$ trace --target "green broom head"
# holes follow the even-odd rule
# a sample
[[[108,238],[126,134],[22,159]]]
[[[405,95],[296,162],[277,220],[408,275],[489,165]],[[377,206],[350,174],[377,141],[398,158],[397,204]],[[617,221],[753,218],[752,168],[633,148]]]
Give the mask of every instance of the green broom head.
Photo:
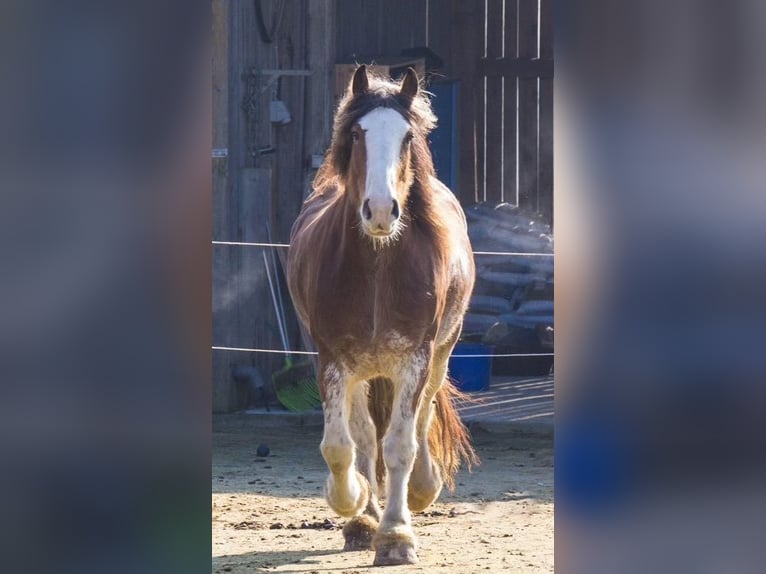
[[[281,404],[291,411],[298,412],[314,409],[322,405],[313,365],[310,361],[293,364],[288,358],[284,367],[273,374],[272,379],[276,395]]]

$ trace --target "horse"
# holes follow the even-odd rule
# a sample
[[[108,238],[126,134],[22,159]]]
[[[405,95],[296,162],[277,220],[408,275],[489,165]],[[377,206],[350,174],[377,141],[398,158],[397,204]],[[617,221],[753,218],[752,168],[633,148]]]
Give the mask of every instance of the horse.
[[[436,178],[427,138],[436,122],[427,94],[421,89],[416,73],[410,68],[399,83],[371,74],[363,64],[357,68],[335,114],[331,144],[313,182],[313,188],[292,228],[287,268],[288,286],[298,317],[310,333],[318,351],[317,376],[324,416],[324,431],[320,449],[330,471],[324,489],[328,505],[341,516],[351,518],[343,528],[346,550],[375,549],[374,565],[417,564],[417,540],[412,528],[411,512],[422,511],[438,498],[444,483],[453,490],[455,473],[464,461],[469,467],[478,462],[467,431],[456,412],[455,401],[459,393],[447,376],[448,359],[458,339],[475,279],[475,268],[464,211],[451,191]],[[378,496],[385,491],[385,510],[381,512]]]

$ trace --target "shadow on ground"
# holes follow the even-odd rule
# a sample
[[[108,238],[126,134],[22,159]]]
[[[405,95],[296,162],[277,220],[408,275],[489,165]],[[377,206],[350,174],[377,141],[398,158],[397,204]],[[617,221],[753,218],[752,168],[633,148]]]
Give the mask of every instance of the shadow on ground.
[[[306,549],[304,550],[289,550],[254,552],[232,556],[214,557],[212,561],[212,571],[217,574],[245,572],[265,573],[270,572],[275,568],[292,564],[310,565],[315,563],[319,569],[322,563],[322,558],[343,553],[343,550],[326,550]],[[368,558],[371,564],[373,555],[371,552],[350,552],[345,554],[351,557],[353,564],[333,569],[321,568],[323,572],[335,570],[344,570],[362,562]],[[279,569],[280,574],[286,574],[300,572],[306,574],[306,569],[302,568],[299,570]]]

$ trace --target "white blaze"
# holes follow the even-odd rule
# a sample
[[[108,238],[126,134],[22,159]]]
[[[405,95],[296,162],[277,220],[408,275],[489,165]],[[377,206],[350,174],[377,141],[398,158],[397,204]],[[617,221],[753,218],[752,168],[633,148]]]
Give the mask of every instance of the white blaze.
[[[365,199],[369,199],[369,206],[374,215],[373,220],[386,217],[390,214],[395,196],[395,188],[400,155],[403,140],[409,129],[409,123],[396,111],[389,108],[377,108],[363,116],[359,121],[359,125],[365,132],[365,141],[367,160]]]

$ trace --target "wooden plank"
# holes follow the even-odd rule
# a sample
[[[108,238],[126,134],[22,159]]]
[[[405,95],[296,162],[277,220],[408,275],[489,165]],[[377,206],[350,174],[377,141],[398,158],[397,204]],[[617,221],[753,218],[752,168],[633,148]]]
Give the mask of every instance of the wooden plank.
[[[356,0],[337,0],[336,8],[337,36],[336,51],[337,61],[350,61],[368,59],[379,53],[379,28],[378,7],[377,3],[363,2]]]
[[[539,57],[544,60],[550,60],[552,63],[553,57],[554,29],[554,13],[553,0],[540,0],[540,46]]]
[[[285,103],[292,117],[292,121],[286,125],[273,127],[273,140],[277,149],[274,170],[274,193],[271,204],[272,208],[271,227],[273,241],[285,243],[289,241],[290,231],[293,223],[298,214],[303,197],[303,180],[307,162],[303,155],[305,91],[306,77],[281,77],[278,96]],[[293,0],[296,9],[285,11],[277,40],[279,44],[279,67],[283,69],[306,69],[306,25],[307,0]]]
[[[537,206],[538,184],[538,149],[537,145],[538,131],[538,111],[537,107],[538,89],[538,80],[534,78],[519,78],[519,111],[518,126],[519,148],[519,178],[518,201],[519,206],[535,210]],[[535,58],[539,56],[538,51],[537,38],[538,4],[536,0],[519,0],[518,21],[518,58]]]
[[[336,56],[338,62],[370,62],[377,58],[388,56],[398,56],[404,48],[425,45],[426,7],[426,0],[393,0],[381,1],[337,0],[336,9]]]
[[[407,38],[408,45],[403,47],[415,47],[427,45],[426,36],[426,30],[428,17],[427,12],[427,0],[411,0],[410,24],[409,29],[410,32],[408,40]]]
[[[277,322],[263,263],[263,249],[216,246],[215,252],[224,255],[214,258],[213,279],[213,342],[217,345],[234,347],[281,348],[281,343],[277,334]],[[214,392],[214,410],[231,411],[248,407],[246,388],[241,388],[233,381],[232,372],[238,366],[256,366],[268,382],[271,374],[283,365],[283,358],[279,355],[213,351]],[[266,241],[267,236],[263,213],[268,211],[271,175],[271,169],[247,167],[239,171],[239,188],[242,194],[240,217],[245,220],[257,220],[264,224],[246,227],[242,239],[249,241]]]
[[[277,153],[274,159],[274,181],[272,189],[271,242],[288,243],[292,226],[302,205],[306,175],[310,164],[304,153],[306,90],[307,77],[282,77],[279,94],[292,115],[292,121],[287,125],[273,127],[274,139]],[[278,39],[279,45],[279,67],[283,69],[304,69],[308,68],[306,43],[307,37],[307,18],[309,0],[293,0],[294,10],[286,10]],[[288,342],[296,342],[299,337],[298,325],[291,312],[286,323]],[[262,317],[260,323],[271,330],[272,348],[283,347],[273,328],[279,324]],[[284,357],[271,357],[272,370],[284,364]],[[281,293],[288,293],[286,284],[281,284]],[[281,279],[273,276],[273,282]]]
[[[486,90],[484,119],[485,125],[485,185],[484,200],[494,204],[501,203],[503,196],[502,184],[503,162],[503,125],[502,118],[503,108],[502,77],[496,76],[485,79]],[[503,56],[503,0],[486,0],[486,52],[484,61],[498,59]]]
[[[227,92],[228,96],[227,111],[227,172],[226,187],[221,194],[216,188],[213,202],[214,216],[214,230],[216,238],[239,239],[237,225],[239,209],[239,171],[244,167],[246,159],[245,139],[246,119],[241,104],[245,89],[240,77],[247,62],[245,39],[249,5],[228,3],[227,24]],[[239,270],[241,258],[238,251],[230,249],[215,249],[213,253],[212,274],[212,341],[218,345],[235,338],[239,330],[240,316],[236,307],[217,303],[223,296],[227,285]],[[214,412],[230,412],[244,407],[231,376],[232,365],[237,361],[231,354],[212,352],[212,408]]]
[[[449,78],[454,76],[452,59],[450,56],[450,51],[452,43],[452,28],[450,25],[451,16],[449,10],[445,9],[442,2],[437,0],[430,0],[428,4],[427,21],[428,19],[428,39],[427,43],[428,47],[442,59],[444,63],[444,68],[439,72]],[[460,41],[462,44],[462,36]]]
[[[554,100],[553,79],[540,79],[539,151],[538,202],[537,209],[545,218],[548,223],[553,224],[553,144],[554,140],[553,125]]]
[[[553,154],[554,134],[553,123],[554,101],[553,80],[546,78],[540,80],[539,125],[539,142],[538,209],[549,223],[553,225],[553,207],[554,181]],[[553,0],[541,0],[540,29],[540,58],[553,60],[553,43],[554,39],[553,26],[554,19]]]
[[[476,202],[486,201],[486,160],[485,156],[486,146],[486,80],[480,73],[474,72],[473,88],[474,92],[474,142],[476,163],[475,167],[476,175]],[[483,2],[477,11],[479,17],[477,34],[475,39],[478,43],[477,48],[481,58],[486,57],[486,7]]]
[[[212,7],[212,114],[213,118],[212,137],[212,147],[219,150],[225,149],[228,155],[228,99],[229,95],[228,82],[228,14],[229,2],[222,0],[214,0]],[[220,237],[224,230],[226,190],[227,186],[227,171],[228,157],[212,158],[213,182],[213,233],[214,237]]]
[[[517,128],[517,81],[515,77],[503,77],[503,83],[503,182],[503,201],[515,204],[517,193],[516,177],[517,173],[517,148],[516,144]],[[517,51],[517,18],[518,4],[517,0],[505,0],[504,29],[504,58],[515,58]]]
[[[224,0],[213,0],[212,7],[212,105],[213,124],[212,141],[213,148],[225,148],[228,144],[227,100],[228,96],[228,76],[227,72],[228,54],[228,7],[229,3]]]
[[[335,76],[334,72],[336,24],[335,19],[335,0],[326,0],[322,2],[308,2],[307,43],[307,67],[312,73],[306,80],[306,103],[304,123],[304,157],[310,164],[312,156],[323,156],[329,145],[332,133],[332,123],[335,101],[333,96]],[[306,185],[315,174],[315,169],[309,169],[303,191],[304,198],[308,190]]]
[[[458,170],[459,184],[454,192],[463,204],[467,205],[478,201],[478,193],[476,143],[476,125],[477,69],[478,61],[483,55],[483,39],[480,33],[482,29],[483,5],[476,1],[450,0],[449,8],[450,20],[450,34],[452,38],[460,38],[460,42],[451,42],[450,53],[444,56],[452,62],[452,75],[460,80],[458,103]]]
[[[353,0],[337,0],[336,4],[335,21],[337,22],[335,39],[336,49],[336,61],[343,61],[352,58],[352,54],[354,50],[351,38],[352,33],[356,26],[357,18],[353,12],[361,10],[360,3]]]
[[[229,2],[228,91],[228,175],[226,193],[213,201],[216,212],[216,238],[224,240],[267,240],[266,227],[273,204],[287,222],[300,206],[303,171],[303,135],[300,118],[304,117],[304,77],[292,76],[283,80],[279,95],[285,102],[293,118],[281,133],[274,130],[268,118],[270,90],[260,93],[264,77],[257,78],[254,94],[258,97],[245,107],[248,79],[254,70],[280,68],[299,69],[305,67],[304,28],[306,0],[299,0],[294,11],[287,10],[274,39],[280,54],[280,62],[274,62],[274,49],[262,43],[258,35],[252,2]],[[243,247],[218,247],[214,249],[213,273],[214,299],[213,331],[216,345],[280,349],[281,345],[272,304],[264,308],[264,301],[270,301],[261,250]],[[232,380],[232,369],[238,365],[256,366],[268,381],[272,372],[284,364],[281,355],[216,351],[213,356],[214,408],[222,412],[245,408],[247,396]],[[276,154],[259,156],[252,154],[253,148],[271,144],[277,149]],[[269,19],[277,5],[272,0],[263,2],[264,15]],[[270,199],[271,180],[281,194]],[[279,230],[275,228],[275,239],[279,239]]]
[[[232,279],[236,295],[235,304],[239,312],[238,330],[233,340],[228,341],[226,345],[273,349],[282,349],[282,343],[278,333],[278,324],[265,271],[263,256],[264,251],[271,262],[271,253],[266,249],[243,247],[229,247],[239,251],[241,260],[239,271]],[[250,242],[267,242],[269,238],[266,226],[267,220],[265,216],[270,206],[273,172],[270,168],[247,168],[241,171],[241,185],[242,201],[241,220],[245,222],[243,240]],[[279,355],[265,354],[235,356],[241,363],[252,364],[258,367],[267,379],[283,365],[283,357]]]
[[[229,2],[224,0],[214,0],[212,7],[212,48],[213,148],[227,149],[227,157],[212,159],[213,176],[212,209],[213,237],[221,237],[226,231],[230,198],[228,177],[229,117],[229,85],[230,23]],[[235,391],[230,375],[230,364],[227,357],[212,355],[211,360],[211,390],[212,408],[214,412],[227,412],[236,409]],[[215,287],[232,265],[233,253],[214,249],[212,253],[212,301],[215,294]],[[214,342],[222,333],[227,318],[212,308],[212,336]]]
[[[385,2],[377,1],[380,6],[380,26],[381,44],[379,56],[398,56],[403,49],[425,45],[425,33],[426,19],[425,0],[388,0]]]
[[[517,57],[518,25],[518,0],[505,0],[504,5],[504,51],[503,56],[506,58],[513,58]]]
[[[268,242],[267,226],[268,221],[263,215],[269,211],[273,172],[272,168],[258,168],[248,167],[240,171],[241,184],[240,182],[241,202],[240,218],[245,223],[240,240],[246,242]]]

